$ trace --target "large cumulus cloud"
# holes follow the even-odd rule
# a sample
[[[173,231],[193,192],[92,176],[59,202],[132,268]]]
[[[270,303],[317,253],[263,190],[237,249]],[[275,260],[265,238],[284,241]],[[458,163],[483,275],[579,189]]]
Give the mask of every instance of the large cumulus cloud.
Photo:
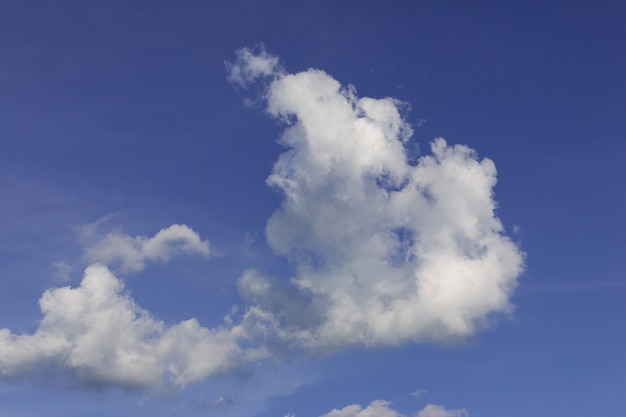
[[[267,241],[276,253],[287,257],[296,268],[290,284],[304,297],[298,308],[309,315],[309,320],[288,321],[283,337],[300,346],[325,349],[357,344],[386,345],[429,340],[440,341],[469,336],[484,327],[493,313],[506,313],[511,310],[510,297],[523,267],[523,254],[504,233],[502,224],[496,215],[493,188],[496,183],[496,169],[492,160],[479,158],[475,151],[464,145],[448,145],[442,137],[431,142],[431,153],[424,155],[415,163],[410,163],[405,147],[413,131],[401,114],[402,103],[390,98],[376,99],[357,96],[354,87],[345,87],[323,71],[311,69],[293,74],[285,72],[274,57],[261,50],[242,50],[229,66],[232,80],[246,85],[260,81],[268,114],[282,121],[286,126],[280,140],[287,149],[276,162],[267,183],[281,192],[285,200],[268,221],[266,229]],[[242,294],[275,314],[294,309],[293,302],[284,303],[284,288],[251,269],[239,280]]]

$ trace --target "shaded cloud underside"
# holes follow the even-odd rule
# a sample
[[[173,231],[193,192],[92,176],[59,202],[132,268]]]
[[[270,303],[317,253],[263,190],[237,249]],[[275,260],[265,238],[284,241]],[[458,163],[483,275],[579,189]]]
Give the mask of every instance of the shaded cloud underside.
[[[287,149],[278,159],[266,183],[280,191],[285,199],[266,224],[266,239],[274,251],[293,262],[295,277],[289,282],[249,269],[238,279],[238,288],[248,307],[239,318],[227,317],[222,326],[212,329],[204,328],[194,318],[169,327],[138,306],[123,289],[123,282],[110,271],[111,264],[123,272],[142,271],[147,261],[165,261],[183,252],[210,256],[210,245],[186,225],[172,225],[150,238],[111,233],[89,244],[85,252],[89,265],[79,286],[48,289],[39,300],[44,319],[32,334],[15,334],[7,329],[0,329],[0,376],[7,379],[36,378],[51,370],[80,383],[132,387],[161,391],[232,371],[244,364],[274,357],[270,345],[323,352],[355,345],[388,345],[426,341],[445,342],[473,335],[487,325],[491,314],[511,312],[510,298],[523,267],[523,254],[504,234],[493,197],[497,169],[490,159],[479,159],[473,149],[460,145],[450,146],[441,138],[434,140],[429,154],[410,164],[405,148],[413,131],[400,114],[401,103],[393,99],[358,98],[353,87],[344,87],[320,69],[286,74],[277,58],[264,51],[239,50],[236,60],[228,65],[230,82],[245,86],[259,82],[268,114],[286,123],[280,141]],[[356,405],[333,411],[326,416],[400,416],[381,400],[363,409]],[[462,413],[428,407],[418,417],[457,417]]]

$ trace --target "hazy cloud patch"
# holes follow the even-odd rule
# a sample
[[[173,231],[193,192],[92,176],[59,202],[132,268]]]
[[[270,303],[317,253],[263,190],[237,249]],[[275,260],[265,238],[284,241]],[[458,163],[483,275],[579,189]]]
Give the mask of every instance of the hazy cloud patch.
[[[71,273],[73,269],[70,265],[63,261],[56,261],[52,263],[53,270],[54,268],[53,277],[54,281],[60,283],[65,283],[71,281]]]
[[[428,391],[425,389],[419,389],[410,393],[410,396],[417,398],[420,398],[426,394],[427,394]]]

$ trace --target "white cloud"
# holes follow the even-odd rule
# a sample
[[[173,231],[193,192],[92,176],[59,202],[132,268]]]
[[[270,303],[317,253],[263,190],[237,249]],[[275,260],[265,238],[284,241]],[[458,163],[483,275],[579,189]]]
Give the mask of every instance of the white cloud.
[[[227,78],[231,82],[241,87],[245,87],[251,82],[261,77],[268,77],[280,72],[280,65],[278,57],[272,55],[266,52],[263,46],[259,45],[253,50],[246,48],[241,49],[236,52],[237,57],[235,63],[226,63],[228,74]]]
[[[356,404],[347,406],[339,410],[335,409],[320,417],[404,417],[404,415],[391,408],[389,402],[382,400],[375,400],[370,405],[365,408]]]
[[[112,232],[97,241],[91,246],[85,249],[85,258],[90,262],[98,262],[109,265],[118,264],[123,272],[144,270],[146,261],[167,261],[179,253],[198,254],[208,257],[211,253],[208,241],[201,240],[200,236],[189,227],[185,225],[174,224],[160,231],[150,238],[143,236],[132,237],[119,232]],[[88,237],[92,237],[94,233],[92,225],[87,227]]]
[[[464,409],[448,410],[441,406],[437,405],[429,404],[422,410],[418,413],[416,417],[467,417],[468,415],[467,411]]]
[[[282,334],[294,344],[316,349],[329,349],[356,344],[371,345],[392,345],[410,341],[444,341],[471,336],[486,326],[493,313],[509,313],[512,309],[509,299],[522,272],[524,255],[504,233],[502,225],[495,214],[496,204],[492,194],[497,175],[492,160],[479,158],[474,150],[462,145],[449,145],[441,137],[431,143],[431,155],[423,155],[416,164],[409,163],[406,150],[413,129],[401,116],[402,103],[390,98],[378,99],[357,96],[354,88],[343,86],[323,71],[312,69],[294,74],[256,70],[259,61],[278,62],[264,51],[257,54],[245,49],[238,52],[237,61],[231,65],[231,74],[256,74],[240,80],[247,83],[263,75],[269,79],[264,96],[269,114],[285,122],[287,126],[280,141],[288,150],[279,157],[266,183],[284,193],[284,201],[266,224],[267,241],[276,253],[286,256],[296,268],[296,275],[291,281],[292,288],[304,295],[302,308],[314,315],[306,324],[290,323]],[[240,281],[241,294],[270,311],[293,310],[285,301],[285,286],[249,270]]]
[[[414,397],[419,398],[426,394],[428,391],[424,389],[420,389],[413,391],[410,395]]]
[[[248,310],[239,325],[228,323],[212,330],[201,326],[195,318],[168,326],[137,305],[123,290],[123,283],[103,265],[95,264],[88,267],[79,286],[50,289],[43,294],[39,302],[43,317],[37,330],[31,334],[14,334],[7,329],[0,329],[0,376],[6,379],[32,378],[44,379],[54,375],[70,378],[69,383],[85,385],[111,385],[159,391],[179,387],[216,375],[227,373],[246,363],[266,358],[268,354],[263,347],[240,347],[266,331],[263,313],[253,309]]]
[[[340,409],[334,409],[330,412],[319,417],[406,417],[405,415],[392,408],[390,402],[383,400],[374,400],[371,404],[364,408],[357,404],[350,405]],[[469,413],[464,409],[448,410],[441,406],[437,405],[429,404],[422,410],[417,413],[415,417],[467,417]]]

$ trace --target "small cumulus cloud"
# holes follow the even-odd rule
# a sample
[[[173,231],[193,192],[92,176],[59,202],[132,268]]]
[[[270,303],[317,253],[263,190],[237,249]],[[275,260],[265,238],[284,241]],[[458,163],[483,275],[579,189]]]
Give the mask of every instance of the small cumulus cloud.
[[[468,415],[467,410],[463,409],[448,410],[441,406],[437,405],[429,404],[424,409],[417,413],[417,417],[467,417]]]
[[[236,52],[236,59],[234,63],[226,62],[228,74],[227,79],[232,83],[240,87],[245,88],[252,82],[262,77],[268,77],[282,72],[279,60],[276,56],[269,54],[262,45],[258,45],[255,49],[242,48]]]
[[[410,396],[417,398],[420,398],[425,395],[428,391],[424,389],[419,389],[410,393]]]
[[[356,404],[350,405],[340,409],[335,409],[319,417],[407,417],[407,416],[392,408],[391,402],[383,400],[375,400],[366,407]],[[415,415],[417,417],[467,417],[467,411],[463,409],[450,410],[438,405],[429,404]]]
[[[172,325],[167,325],[136,304],[124,290],[123,282],[104,265],[94,264],[86,269],[81,284],[76,287],[53,288],[44,293],[39,302],[43,317],[38,328],[31,334],[15,334],[7,329],[0,329],[0,377],[10,380],[48,378],[51,373],[63,373],[69,384],[89,386],[116,386],[126,388],[138,388],[156,392],[183,387],[187,384],[229,372],[246,363],[258,361],[269,356],[263,347],[242,347],[243,342],[248,342],[265,329],[254,308],[248,310],[238,325],[227,324],[211,329],[202,327],[195,318]]]
[[[198,234],[186,225],[175,224],[161,230],[152,237],[138,236],[132,237],[117,231],[111,232],[103,237],[94,239],[95,232],[92,224],[85,227],[84,240],[96,240],[85,249],[85,258],[89,263],[97,262],[109,265],[118,265],[122,272],[140,271],[144,269],[146,261],[167,261],[177,254],[196,254],[207,257],[211,255],[210,246],[208,240],[202,240]]]
[[[371,404],[364,408],[357,404],[350,405],[340,409],[335,409],[319,417],[405,417],[404,415],[391,408],[391,404],[389,402],[382,400],[374,400]]]

